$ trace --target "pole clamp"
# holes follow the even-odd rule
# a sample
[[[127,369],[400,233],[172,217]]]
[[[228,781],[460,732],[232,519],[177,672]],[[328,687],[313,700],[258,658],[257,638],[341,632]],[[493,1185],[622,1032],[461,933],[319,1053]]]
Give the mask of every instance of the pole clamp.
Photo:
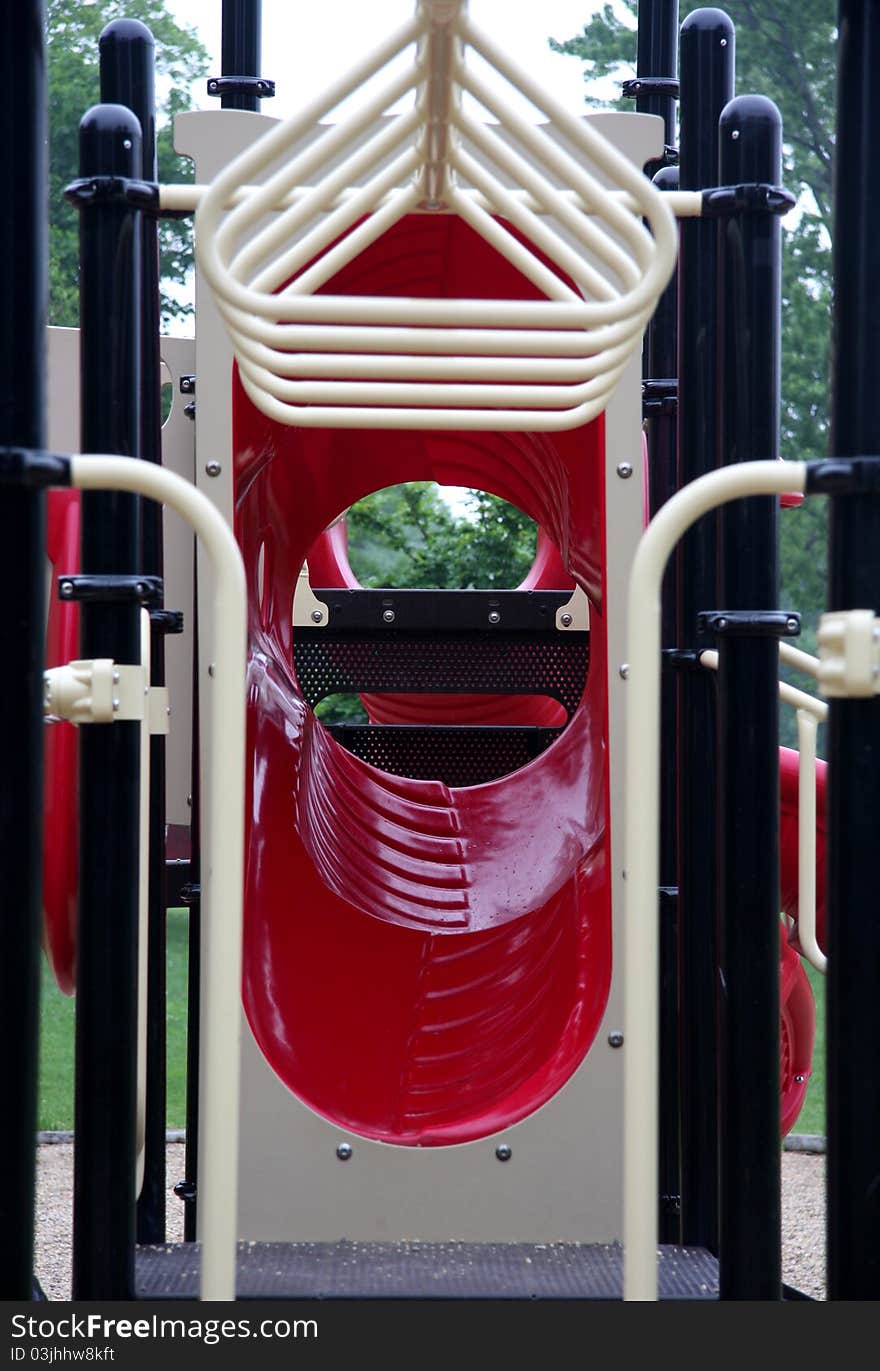
[[[117,204],[157,214],[160,208],[158,183],[115,175],[97,175],[74,180],[64,190],[64,198],[76,208],[81,209],[98,204]]]
[[[58,587],[59,598],[68,602],[103,603],[135,603],[151,609],[161,609],[163,600],[163,581],[161,577],[148,575],[127,575],[93,574],[89,575],[66,575],[59,578]]]
[[[642,95],[663,95],[677,99],[679,95],[679,82],[677,78],[655,77],[637,77],[621,82],[621,90],[623,98],[630,98],[634,99]]]
[[[261,99],[275,97],[275,80],[253,76],[222,76],[209,78],[207,82],[207,91],[209,95],[219,97],[230,95],[254,95]]]
[[[868,698],[880,694],[880,621],[869,608],[825,613],[820,618],[818,637],[819,667],[817,671],[817,682],[820,693],[827,698]]]
[[[647,378],[642,381],[642,409],[643,417],[655,417],[675,414],[677,410],[678,396],[678,378]]]
[[[864,455],[844,458],[838,457],[813,461],[806,464],[806,477],[805,490],[807,494],[843,495],[856,494],[880,494],[880,457]]]
[[[747,183],[743,184],[713,187],[703,190],[701,214],[703,218],[727,217],[740,214],[757,214],[784,215],[796,205],[796,197],[783,187],[767,183]]]
[[[711,633],[719,637],[772,638],[797,637],[801,630],[800,615],[791,612],[778,610],[770,611],[734,611],[718,610],[702,612],[697,615],[698,632],[705,634]]]
[[[68,721],[75,724],[104,723],[147,720],[150,734],[168,734],[170,716],[166,687],[149,687],[146,666],[118,664],[110,658],[73,661],[44,671],[43,716],[50,721]]]
[[[0,446],[0,485],[15,485],[33,489],[57,486],[69,487],[71,483],[71,459],[69,455],[15,446]]]

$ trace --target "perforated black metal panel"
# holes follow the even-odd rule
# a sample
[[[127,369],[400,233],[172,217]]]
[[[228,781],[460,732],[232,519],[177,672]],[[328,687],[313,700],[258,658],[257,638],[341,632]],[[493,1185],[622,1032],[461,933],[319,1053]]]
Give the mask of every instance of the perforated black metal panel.
[[[448,632],[362,632],[350,635],[325,630],[296,627],[294,634],[294,666],[303,696],[313,706],[327,695],[338,693],[486,693],[546,695],[558,700],[571,716],[579,701],[586,683],[589,657],[589,635],[585,632],[520,633],[515,631],[493,630],[463,634]]]
[[[239,1243],[237,1287],[238,1299],[401,1299],[621,1299],[623,1286],[622,1249],[617,1245],[414,1242],[387,1243],[339,1241],[290,1244],[275,1242]],[[140,1248],[136,1256],[136,1294],[139,1299],[190,1299],[197,1298],[200,1257],[198,1243]],[[658,1278],[660,1299],[714,1300],[718,1298],[718,1263],[704,1249],[664,1246],[658,1248]]]
[[[463,787],[481,784],[517,770],[545,750],[563,730],[558,728],[514,727],[429,727],[398,725],[337,725],[328,730],[344,748],[382,771],[415,779],[436,779],[451,787]]]

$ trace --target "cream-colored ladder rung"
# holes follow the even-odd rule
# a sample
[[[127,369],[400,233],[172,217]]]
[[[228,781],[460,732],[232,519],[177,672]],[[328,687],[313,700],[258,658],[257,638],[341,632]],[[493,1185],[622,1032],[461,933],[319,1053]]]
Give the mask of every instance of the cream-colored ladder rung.
[[[275,128],[230,164],[201,196],[196,218],[198,256],[234,345],[244,386],[260,410],[283,423],[311,426],[500,429],[562,429],[585,423],[603,410],[673,270],[676,242],[675,222],[665,198],[593,127],[570,114],[469,22],[465,0],[419,0],[413,18],[298,116]],[[548,298],[544,300],[455,300],[313,294],[403,217],[412,211],[456,213]],[[305,149],[296,149],[313,124],[415,42],[415,59],[343,122],[327,130]],[[526,120],[466,65],[464,48],[471,47],[551,121],[568,146]],[[461,106],[466,89],[499,121],[510,142],[482,124]],[[415,109],[388,124],[379,117],[409,89],[415,92]],[[308,180],[333,159],[336,169],[309,187]],[[547,173],[571,189],[562,192]],[[480,151],[479,163],[463,144]]]

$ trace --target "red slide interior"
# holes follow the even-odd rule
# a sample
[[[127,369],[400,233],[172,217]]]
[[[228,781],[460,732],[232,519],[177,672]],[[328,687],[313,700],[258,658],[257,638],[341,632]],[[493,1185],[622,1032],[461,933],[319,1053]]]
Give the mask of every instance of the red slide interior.
[[[427,1145],[478,1138],[532,1112],[563,1084],[589,1049],[606,1001],[612,964],[607,877],[605,632],[603,618],[603,424],[557,435],[307,430],[279,427],[256,411],[235,381],[236,526],[248,571],[250,598],[249,757],[244,1003],[256,1039],[280,1078],[312,1107],[350,1130],[392,1142]],[[416,479],[481,488],[514,503],[540,525],[545,563],[583,585],[592,602],[591,656],[586,688],[567,728],[547,750],[522,769],[485,784],[464,788],[381,773],[342,748],[315,718],[296,684],[290,611],[297,574],[308,555],[313,584],[320,584],[321,534],[353,502],[376,489]],[[413,216],[401,222],[327,285],[335,293],[537,299],[537,291],[460,221],[450,217]],[[473,697],[471,722],[498,722],[498,697]],[[405,697],[369,700],[373,718],[406,716]],[[519,698],[520,721],[536,722],[535,703]],[[444,701],[422,696],[438,720]]]

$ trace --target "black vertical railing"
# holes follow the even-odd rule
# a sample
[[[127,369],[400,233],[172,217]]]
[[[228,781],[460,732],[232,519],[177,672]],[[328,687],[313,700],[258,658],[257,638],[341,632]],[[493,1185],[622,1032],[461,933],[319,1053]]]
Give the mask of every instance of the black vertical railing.
[[[135,1230],[136,1046],[140,724],[134,721],[84,727],[80,732],[80,824],[78,918],[73,1261],[73,1299],[132,1298]],[[122,105],[93,106],[80,125],[80,175],[100,189],[81,209],[80,261],[81,339],[81,433],[84,452],[140,455],[141,445],[140,213],[123,198],[115,198],[103,178],[136,178],[141,168],[141,133],[138,119]],[[85,576],[119,577],[140,571],[140,501],[131,495],[98,492],[83,495],[81,566]],[[140,661],[140,605],[135,599],[85,599],[81,607],[81,653],[86,658],[109,657],[125,665]]]
[[[32,1287],[40,949],[43,753],[42,682],[45,630],[45,495],[41,490],[10,486],[0,488],[0,581],[4,590],[0,622],[0,716],[4,737],[0,767],[0,1091],[4,1105],[0,1142],[0,1299],[30,1300]],[[7,199],[0,226],[0,447],[40,448],[45,445],[45,332],[47,294],[45,5],[42,0],[21,0],[0,7],[0,176]]]
[[[261,58],[261,22],[262,0],[223,0],[222,12],[221,64],[223,77],[259,77]],[[221,94],[221,108],[258,111],[260,107],[260,96],[254,88]]]
[[[721,1297],[727,1299],[780,1299],[781,1293],[779,949],[780,939],[778,707],[778,637],[798,631],[797,617],[778,614],[778,498],[769,496],[735,501],[722,509],[719,525],[721,611],[714,617],[719,649],[718,745],[719,1093],[719,1244]],[[779,457],[781,287],[781,225],[776,214],[756,209],[725,214],[718,226],[720,367],[718,398],[721,419],[719,465]],[[762,96],[740,96],[725,107],[719,124],[720,176],[722,186],[778,186],[781,178],[781,121],[776,105]]]
[[[165,780],[165,736],[155,734],[150,739],[147,976],[146,1101],[143,1183],[137,1207],[137,1238],[141,1243],[158,1243],[165,1239],[166,1015]],[[157,176],[155,89],[155,44],[150,30],[137,20],[119,19],[106,26],[99,39],[101,101],[125,105],[138,117],[142,132],[140,176],[151,183]],[[160,463],[162,443],[159,272],[157,221],[153,215],[142,216],[141,395],[141,457]],[[142,571],[161,578],[163,573],[162,509],[156,502],[146,500],[141,508]],[[161,608],[153,612],[150,649],[151,686],[165,685],[165,638]]]
[[[830,1299],[880,1299],[880,1114],[880,918],[877,911],[877,840],[880,800],[880,698],[831,700],[828,730],[828,890],[827,1087],[828,1289]],[[877,98],[877,72],[880,59],[880,1],[841,0],[839,7],[839,47],[834,226],[834,286],[830,452],[837,457],[864,455],[880,461],[880,410],[874,361],[876,322],[880,315],[880,244],[875,207],[880,185],[880,102]],[[880,495],[875,490],[833,496],[830,510],[829,609],[880,609]]]
[[[681,669],[678,687],[678,868],[679,914],[682,1219],[682,1241],[717,1250],[717,1064],[714,777],[713,757],[715,733],[714,684],[708,672]],[[709,221],[693,220],[682,222],[679,276],[678,356],[678,487],[683,486],[714,467],[717,457],[717,227]],[[718,184],[718,118],[733,94],[734,30],[726,13],[713,8],[694,11],[682,24],[680,54],[680,181],[682,189],[701,190]],[[697,614],[718,607],[716,519],[707,516],[681,542],[676,565],[678,601],[676,646],[686,654],[697,645]]]

